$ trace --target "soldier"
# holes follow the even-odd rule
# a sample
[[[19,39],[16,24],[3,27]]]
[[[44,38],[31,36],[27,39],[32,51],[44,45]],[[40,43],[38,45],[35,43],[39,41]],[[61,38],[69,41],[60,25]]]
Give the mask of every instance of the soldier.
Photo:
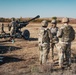
[[[53,19],[51,23],[52,23],[52,28],[51,26],[50,31],[52,35],[51,45],[52,53],[52,60],[54,57],[54,47],[57,42],[58,42],[57,33],[58,29],[57,24],[57,20]]]
[[[61,68],[65,66],[63,66],[64,58],[64,54],[66,59],[66,64],[69,68],[71,64],[71,43],[75,38],[75,32],[72,26],[69,25],[69,18],[66,18],[66,17],[62,19],[63,25],[59,30],[57,34],[57,38],[58,36],[60,38],[59,42],[60,40],[59,45],[60,43],[59,47],[60,47],[58,51],[59,51],[59,65]]]
[[[9,26],[11,31],[11,35],[15,34],[16,32],[16,26],[17,24],[14,17],[13,19],[12,17],[11,21],[12,21]]]
[[[4,24],[2,22],[1,24],[1,33],[5,33],[4,28]]]
[[[10,41],[11,39],[11,41],[15,41],[14,40],[15,37],[12,37],[12,35],[16,34],[17,22],[16,24],[15,18],[12,18],[11,21],[12,21],[9,25],[9,30],[11,33],[10,32],[11,36]]]
[[[40,64],[42,64],[46,63],[48,56],[48,55],[50,48],[50,30],[46,27],[48,26],[48,22],[45,20],[41,22],[42,27],[40,29],[38,41],[39,45],[40,55]]]

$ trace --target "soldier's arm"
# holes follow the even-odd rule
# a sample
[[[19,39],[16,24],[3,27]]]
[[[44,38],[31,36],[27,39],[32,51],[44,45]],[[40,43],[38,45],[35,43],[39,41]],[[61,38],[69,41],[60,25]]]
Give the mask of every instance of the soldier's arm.
[[[38,42],[40,45],[41,41],[41,37],[40,32],[41,28],[40,27],[38,34]]]
[[[50,38],[50,42],[52,42],[52,39],[53,37],[51,32],[49,28],[48,30],[49,38]]]
[[[74,41],[75,39],[76,33],[74,31]]]
[[[63,32],[63,28],[59,28],[61,29],[58,29],[57,33],[57,37],[60,37],[61,39]]]
[[[73,33],[72,33],[73,35],[72,38],[73,36],[75,40],[75,31],[72,26]]]

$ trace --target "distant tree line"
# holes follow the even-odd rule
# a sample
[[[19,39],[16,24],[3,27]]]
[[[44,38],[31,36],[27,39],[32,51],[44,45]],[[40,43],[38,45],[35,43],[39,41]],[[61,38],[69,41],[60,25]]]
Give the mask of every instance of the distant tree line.
[[[48,20],[46,21],[51,22],[51,20],[46,18],[40,18],[32,21],[33,22],[39,23],[42,22],[44,20]],[[0,22],[11,22],[11,18],[5,18],[1,17],[0,20]],[[21,18],[15,18],[16,20],[23,21],[27,21],[31,19],[32,18],[25,18],[19,17]],[[57,19],[57,17],[52,17],[52,19]],[[58,20],[58,23],[62,21]],[[13,16],[12,18],[14,18]]]
[[[61,23],[61,20],[57,19],[57,17],[54,17],[50,18],[40,18],[32,21],[32,22],[39,23],[43,21],[44,20],[46,20],[50,23],[52,19],[56,19],[58,23]],[[6,18],[0,17],[0,22],[11,22],[11,18]],[[32,18],[24,18],[20,17],[20,18],[15,18],[17,21],[19,19],[19,21],[27,21],[31,19]],[[75,24],[76,23],[76,19],[74,20],[70,20],[70,23]],[[14,18],[13,16],[12,18]]]
[[[11,22],[11,19],[9,18],[5,18],[1,17],[0,20],[0,22]]]

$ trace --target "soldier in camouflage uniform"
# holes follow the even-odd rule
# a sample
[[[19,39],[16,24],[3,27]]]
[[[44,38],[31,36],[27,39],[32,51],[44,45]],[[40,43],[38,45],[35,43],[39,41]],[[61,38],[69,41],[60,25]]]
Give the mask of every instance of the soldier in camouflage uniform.
[[[66,64],[68,66],[72,65],[71,64],[71,43],[75,38],[75,32],[73,28],[73,27],[68,24],[69,22],[69,18],[66,18],[66,17],[62,19],[63,25],[59,30],[57,34],[58,35],[56,36],[60,38],[58,45],[59,43],[59,46],[57,46],[59,50],[58,49],[59,61],[59,66],[62,68],[63,67],[64,57],[65,54]]]
[[[9,25],[11,31],[11,35],[15,34],[16,32],[15,33],[17,25],[17,24],[14,18],[12,18],[11,21],[12,21]]]
[[[42,21],[41,25],[43,26],[40,28],[38,41],[39,45],[40,55],[39,61],[40,59],[40,64],[45,64],[47,61],[48,55],[50,48],[50,30],[47,28],[48,24],[48,23],[45,19],[44,21]]]
[[[1,33],[5,33],[4,28],[4,24],[2,22],[1,24]]]
[[[16,26],[17,28],[17,24],[14,17],[13,19],[12,17],[11,21],[13,21],[9,24],[9,28],[10,34],[11,36],[15,34],[16,34],[16,28],[17,30]],[[13,41],[14,41],[14,38],[16,37],[11,37],[10,40]]]
[[[52,56],[51,54],[53,60],[54,56],[54,49],[55,45],[58,41],[57,34],[58,29],[57,24],[57,20],[53,19],[51,23],[52,23],[52,25],[50,29],[51,34],[52,34],[51,44]]]

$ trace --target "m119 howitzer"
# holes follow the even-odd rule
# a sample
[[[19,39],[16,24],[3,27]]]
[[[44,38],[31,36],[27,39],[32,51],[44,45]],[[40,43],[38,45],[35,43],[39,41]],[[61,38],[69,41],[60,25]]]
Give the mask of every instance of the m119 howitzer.
[[[22,37],[27,40],[30,38],[30,33],[28,29],[27,31],[27,29],[22,32],[21,29],[21,28],[26,27],[29,23],[30,22],[40,17],[38,14],[37,16],[27,21],[19,22],[21,21],[14,21],[16,22],[16,26],[15,24],[12,30],[11,34],[7,33],[6,33],[2,35],[0,35],[0,38],[5,38],[9,37],[14,38],[21,38]],[[9,32],[11,30],[11,26],[9,24],[8,26]]]

